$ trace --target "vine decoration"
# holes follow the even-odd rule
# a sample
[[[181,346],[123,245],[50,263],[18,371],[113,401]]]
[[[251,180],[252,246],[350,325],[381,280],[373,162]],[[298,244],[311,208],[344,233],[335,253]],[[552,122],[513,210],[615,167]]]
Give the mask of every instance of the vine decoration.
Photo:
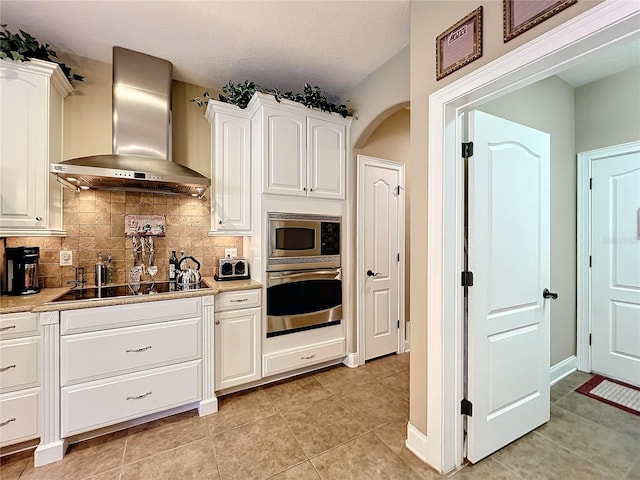
[[[315,108],[327,112],[337,113],[345,118],[352,115],[352,111],[344,104],[337,104],[328,100],[319,87],[310,85],[306,83],[301,93],[283,92],[276,88],[270,89],[261,86],[253,82],[247,80],[237,84],[230,81],[223,87],[223,93],[218,96],[219,101],[235,105],[244,110],[256,91],[265,94],[273,95],[276,101],[280,102],[285,99],[300,103],[310,108]],[[205,92],[201,95],[190,100],[191,102],[195,102],[199,107],[205,106],[210,98],[212,98],[209,92]]]
[[[0,39],[0,59],[6,59],[14,61],[28,61],[31,59],[37,59],[57,63],[70,83],[74,81],[84,81],[84,77],[71,71],[71,68],[64,63],[58,60],[57,54],[48,43],[41,44],[37,39],[30,34],[22,30],[18,33],[14,33],[7,29],[7,24],[1,24]]]

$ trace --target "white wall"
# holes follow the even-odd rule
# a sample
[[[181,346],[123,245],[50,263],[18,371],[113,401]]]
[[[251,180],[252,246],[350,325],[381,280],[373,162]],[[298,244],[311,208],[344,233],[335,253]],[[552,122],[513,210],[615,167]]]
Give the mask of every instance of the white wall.
[[[635,67],[590,84],[577,88],[575,93],[576,103],[576,151],[581,152],[629,142],[640,139],[640,67]]]

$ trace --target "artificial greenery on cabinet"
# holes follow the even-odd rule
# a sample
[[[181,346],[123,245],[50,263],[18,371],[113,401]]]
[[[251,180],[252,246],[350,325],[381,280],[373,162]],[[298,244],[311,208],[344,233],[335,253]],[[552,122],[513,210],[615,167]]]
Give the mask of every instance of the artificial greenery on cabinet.
[[[314,108],[327,112],[338,113],[344,118],[353,114],[344,104],[337,104],[328,100],[319,87],[310,85],[305,83],[303,91],[299,93],[287,92],[281,92],[278,88],[270,89],[261,86],[251,81],[247,80],[241,83],[237,83],[230,82],[223,87],[223,93],[218,96],[219,101],[235,105],[243,109],[247,107],[248,103],[256,92],[273,95],[277,102],[285,99],[300,103],[310,108]],[[211,97],[209,92],[204,92],[201,96],[193,98],[189,101],[195,102],[199,107],[205,106]]]
[[[57,63],[71,84],[74,81],[84,81],[84,77],[76,73],[72,73],[71,68],[64,63],[59,61],[56,53],[48,43],[41,44],[37,39],[30,34],[22,30],[18,33],[14,33],[8,30],[6,25],[2,23],[0,34],[0,59],[6,59],[14,61],[27,61],[31,59],[37,59]]]

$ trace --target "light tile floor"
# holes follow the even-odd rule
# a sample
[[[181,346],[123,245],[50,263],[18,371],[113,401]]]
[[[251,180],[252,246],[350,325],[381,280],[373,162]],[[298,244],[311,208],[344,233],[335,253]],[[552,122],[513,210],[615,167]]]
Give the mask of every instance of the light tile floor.
[[[356,369],[337,367],[256,389],[222,397],[219,413],[200,418],[192,411],[70,446],[68,453],[62,461],[35,469],[30,451],[2,458],[0,472],[2,480],[24,479],[123,480],[137,479],[162,480],[204,479],[219,480],[271,479],[275,480],[364,479],[519,479],[581,479],[640,479],[640,418],[573,392],[591,376],[576,372],[551,387],[551,419],[549,423],[473,466],[466,466],[446,476],[441,476],[421,462],[404,447],[408,414],[409,354],[381,358]]]

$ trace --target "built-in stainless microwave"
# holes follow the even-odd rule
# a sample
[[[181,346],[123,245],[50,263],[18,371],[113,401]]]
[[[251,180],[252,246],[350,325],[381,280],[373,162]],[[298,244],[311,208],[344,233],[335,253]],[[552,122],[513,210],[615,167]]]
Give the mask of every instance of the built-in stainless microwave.
[[[268,246],[267,271],[274,271],[321,268],[336,268],[341,266],[340,245],[341,217],[336,216],[272,212],[268,214],[268,229],[269,235]]]

